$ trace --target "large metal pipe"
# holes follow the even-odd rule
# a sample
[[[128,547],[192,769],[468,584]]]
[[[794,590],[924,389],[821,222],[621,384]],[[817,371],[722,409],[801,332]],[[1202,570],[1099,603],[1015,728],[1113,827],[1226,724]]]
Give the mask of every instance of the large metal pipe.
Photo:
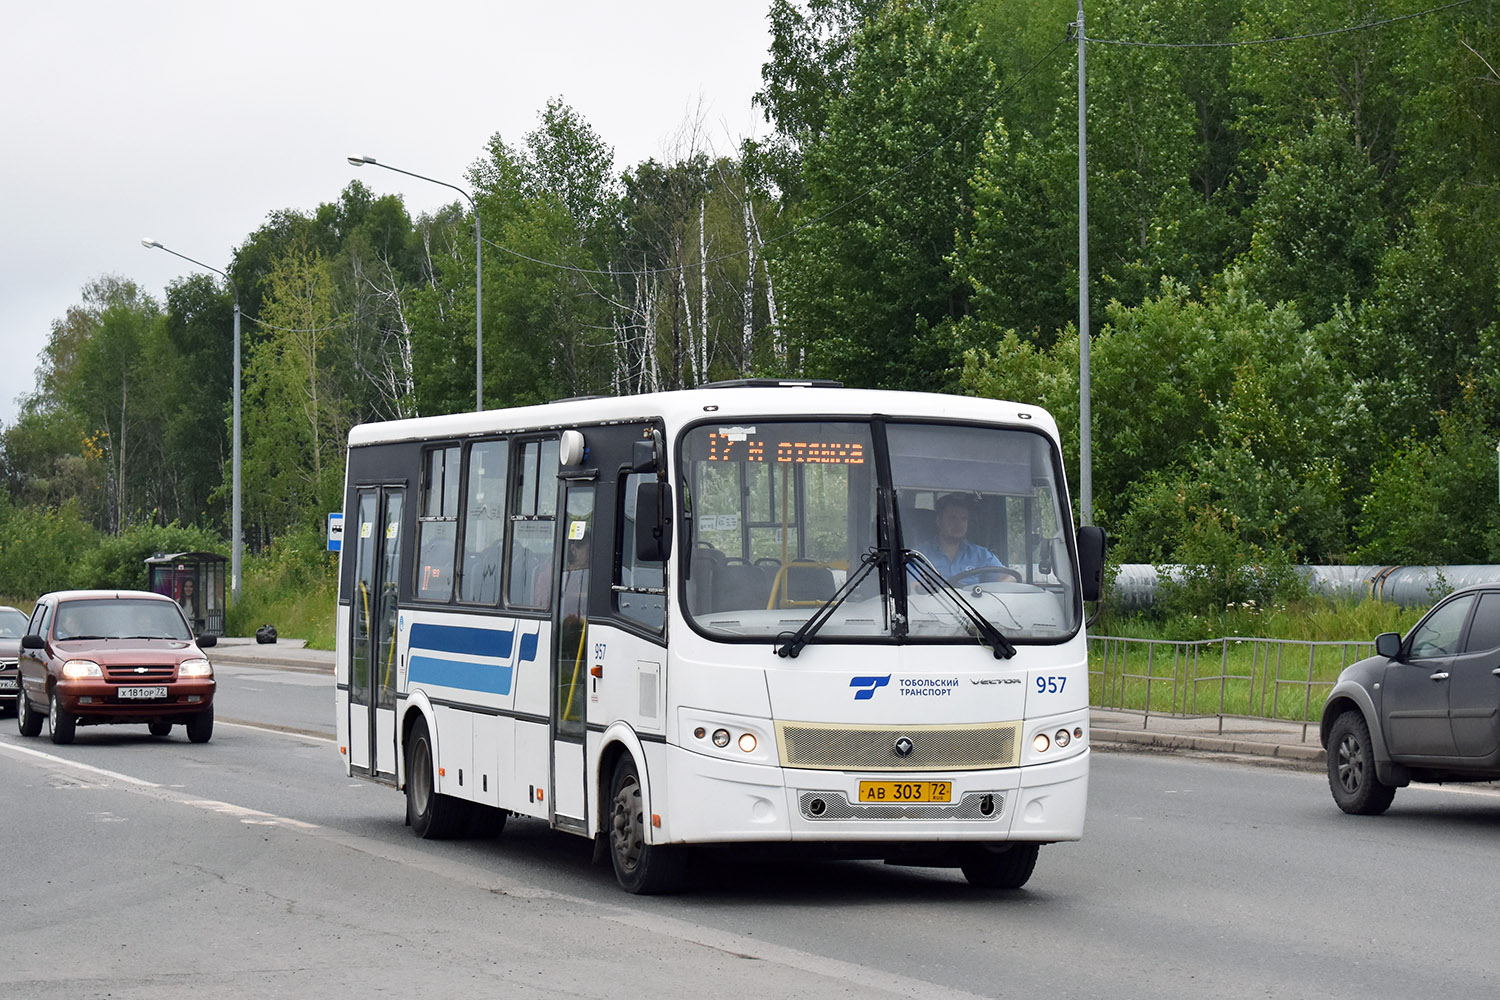
[[[1500,583],[1500,565],[1393,566],[1371,565],[1303,566],[1296,569],[1307,581],[1312,592],[1332,597],[1370,598],[1406,607],[1430,606],[1450,591],[1473,584]],[[1161,580],[1180,578],[1184,568],[1176,565],[1121,564],[1113,582],[1109,596],[1119,606],[1130,610],[1154,605]]]

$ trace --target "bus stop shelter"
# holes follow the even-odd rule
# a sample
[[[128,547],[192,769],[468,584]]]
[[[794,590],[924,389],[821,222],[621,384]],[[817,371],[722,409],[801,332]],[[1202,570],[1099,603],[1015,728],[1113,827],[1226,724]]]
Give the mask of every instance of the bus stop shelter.
[[[225,620],[225,586],[227,557],[207,552],[184,552],[173,554],[157,554],[145,560],[148,576],[147,590],[168,596],[177,601],[197,635],[223,635]]]

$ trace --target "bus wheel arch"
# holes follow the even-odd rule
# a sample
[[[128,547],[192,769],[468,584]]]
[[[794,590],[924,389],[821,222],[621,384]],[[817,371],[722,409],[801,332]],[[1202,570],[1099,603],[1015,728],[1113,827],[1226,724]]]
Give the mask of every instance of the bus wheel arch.
[[[685,866],[685,855],[682,846],[651,843],[650,799],[635,757],[622,751],[616,756],[606,799],[608,851],[617,880],[621,887],[634,894],[655,894],[673,891],[680,884]]]
[[[436,753],[428,722],[422,713],[414,711],[412,721],[405,726],[406,737],[403,741],[405,770],[406,820],[414,834],[424,839],[447,839],[459,834],[466,827],[469,817],[469,803],[443,794],[437,790]]]

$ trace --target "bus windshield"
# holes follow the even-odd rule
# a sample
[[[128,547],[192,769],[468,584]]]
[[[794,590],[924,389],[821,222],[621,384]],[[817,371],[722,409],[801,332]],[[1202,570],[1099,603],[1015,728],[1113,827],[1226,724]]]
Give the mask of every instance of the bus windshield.
[[[1016,428],[917,422],[810,421],[752,420],[695,426],[684,437],[685,512],[684,609],[697,628],[718,638],[772,640],[799,629],[824,607],[872,554],[881,560],[818,623],[816,640],[975,641],[977,616],[1011,642],[1056,642],[1075,634],[1082,618],[1071,563],[1059,455],[1046,434]],[[877,451],[888,456],[888,473],[876,459]]]

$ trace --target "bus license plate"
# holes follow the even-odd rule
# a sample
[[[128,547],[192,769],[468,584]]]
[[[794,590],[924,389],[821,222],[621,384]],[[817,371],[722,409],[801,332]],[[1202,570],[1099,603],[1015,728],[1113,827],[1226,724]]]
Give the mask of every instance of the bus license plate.
[[[122,699],[163,699],[167,697],[167,689],[163,687],[122,687],[117,690],[117,696]]]
[[[951,801],[951,781],[860,781],[859,786],[859,802],[864,803],[947,803]]]

